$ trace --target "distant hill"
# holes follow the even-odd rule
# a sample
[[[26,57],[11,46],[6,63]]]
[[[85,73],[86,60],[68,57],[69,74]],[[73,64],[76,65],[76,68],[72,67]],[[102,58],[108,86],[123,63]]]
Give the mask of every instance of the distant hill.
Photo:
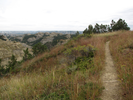
[[[49,32],[47,33],[56,33],[69,34],[74,34],[78,31],[0,31],[0,35],[11,36],[16,36],[24,34],[35,34],[39,32],[45,33]],[[79,31],[80,35],[82,32],[83,31]]]
[[[56,33],[60,31],[58,31],[56,32],[50,32],[52,33],[48,32],[39,32],[35,34],[29,34],[31,33],[27,34],[15,35],[9,35],[7,36],[9,40],[14,41],[20,42],[22,43],[26,43],[28,45],[32,46],[36,44],[37,43],[41,42],[42,44],[46,44],[48,48],[52,48],[51,47],[56,45],[59,44],[63,44],[67,42],[68,40],[74,36],[76,35],[74,34],[70,34],[72,33],[77,33],[73,31],[67,31],[65,32],[64,30],[64,33],[70,33],[68,34],[58,33]]]

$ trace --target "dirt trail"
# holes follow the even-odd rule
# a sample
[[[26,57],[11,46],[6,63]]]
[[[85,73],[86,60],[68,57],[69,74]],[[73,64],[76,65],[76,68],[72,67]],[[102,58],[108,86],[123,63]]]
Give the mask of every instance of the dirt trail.
[[[122,99],[120,95],[120,89],[121,91],[120,86],[120,84],[117,77],[117,73],[113,63],[113,60],[111,56],[109,48],[109,43],[111,42],[107,42],[105,48],[105,57],[106,55],[105,59],[106,57],[105,67],[102,74],[101,79],[103,83],[103,85],[105,88],[103,91],[101,98],[103,100],[120,100]]]

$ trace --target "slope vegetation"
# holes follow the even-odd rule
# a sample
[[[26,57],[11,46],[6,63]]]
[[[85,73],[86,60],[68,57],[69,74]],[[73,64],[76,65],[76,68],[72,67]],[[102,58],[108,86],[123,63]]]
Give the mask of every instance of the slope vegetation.
[[[80,35],[73,39],[68,41],[67,43],[53,48],[49,51],[39,55],[32,59],[25,62],[19,67],[15,68],[13,73],[10,73],[4,77],[1,77],[0,82],[0,99],[5,100],[32,100],[30,99],[37,100],[93,100],[100,100],[101,95],[104,89],[102,81],[100,77],[104,67],[106,65],[105,60],[105,45],[107,41],[110,41],[110,46],[109,44],[111,55],[113,57],[114,65],[116,69],[116,73],[118,74],[118,80],[122,89],[122,95],[123,100],[128,100],[132,99],[133,89],[132,85],[133,81],[132,75],[133,71],[133,54],[132,50],[133,46],[133,32],[129,31],[118,31],[118,32],[102,34],[103,35],[95,35],[87,37]]]
[[[17,67],[16,69],[13,69],[17,71],[13,73],[8,75],[0,79],[0,96],[2,100],[7,100],[5,99],[12,100],[24,100],[22,99],[29,100],[33,99],[40,100],[62,100],[60,99],[67,100],[80,100],[89,99],[93,100],[98,99],[102,92],[103,88],[100,79],[99,81],[100,75],[100,71],[102,70],[104,63],[105,55],[104,50],[105,52],[104,45],[105,47],[106,38],[104,37],[83,37],[82,35],[69,41],[65,44],[54,48],[51,51],[43,53],[44,54],[39,55],[31,60],[25,62],[19,67],[19,72]]]
[[[113,57],[115,64],[115,65],[117,69],[119,80],[121,82],[122,94],[123,100],[132,100],[133,98],[133,83],[132,85],[133,81],[133,32],[131,31],[125,31],[121,32],[121,34],[115,35],[110,38],[110,47],[111,53]]]

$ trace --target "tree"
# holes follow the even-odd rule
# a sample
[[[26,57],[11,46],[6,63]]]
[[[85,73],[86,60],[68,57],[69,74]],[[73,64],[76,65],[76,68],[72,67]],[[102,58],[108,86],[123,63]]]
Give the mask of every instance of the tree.
[[[100,26],[97,22],[96,24],[93,31],[95,33],[100,33]]]
[[[111,26],[107,25],[107,29],[109,33],[110,32],[113,30],[111,30]]]
[[[93,26],[91,24],[88,26],[88,30],[87,27],[83,32],[84,35],[88,34],[92,34],[93,30]]]
[[[24,55],[23,60],[25,61],[32,58],[32,55],[29,53],[28,48],[26,50],[22,50],[24,51]]]
[[[83,32],[84,36],[86,35],[88,30],[87,31],[87,27]]]
[[[42,43],[38,43],[36,44],[32,47],[33,53],[35,56],[46,51],[47,49],[46,45],[43,45]]]
[[[6,69],[6,72],[8,72],[14,69],[16,64],[17,64],[17,60],[15,56],[13,55],[12,54],[11,61],[8,62],[8,65]]]
[[[126,20],[119,19],[115,25],[114,25],[113,29],[117,31],[120,30],[130,30],[130,29],[125,21]]]
[[[112,19],[110,26],[111,24],[111,30],[114,31],[116,22],[113,20]]]
[[[125,20],[120,19],[116,22],[112,20],[111,25],[111,27],[113,31],[124,30],[130,30],[130,29],[125,21]]]
[[[76,33],[76,36],[80,35],[79,34],[78,30]]]
[[[110,25],[105,25],[101,24],[100,26],[97,22],[96,25],[95,24],[94,29],[92,25],[89,25],[87,30],[87,27],[83,32],[84,35],[89,34],[93,33],[91,32],[96,33],[100,33],[109,32],[121,30],[130,30],[130,26],[129,28],[127,24],[125,21],[125,20],[120,19],[116,22],[113,20],[112,20]]]
[[[93,26],[90,24],[88,27],[88,34],[92,34],[93,30]]]
[[[102,33],[107,32],[107,25],[105,25],[101,24],[100,27],[100,33]]]

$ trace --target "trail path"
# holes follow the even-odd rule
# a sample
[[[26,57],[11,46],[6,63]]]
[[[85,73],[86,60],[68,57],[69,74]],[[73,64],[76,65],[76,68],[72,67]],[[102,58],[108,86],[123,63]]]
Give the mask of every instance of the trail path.
[[[103,83],[103,85],[105,88],[103,91],[101,98],[103,100],[120,100],[122,99],[120,95],[120,84],[117,77],[117,73],[114,65],[113,60],[111,56],[109,48],[109,43],[111,42],[107,42],[105,48],[105,56],[106,62],[105,67],[102,74],[101,79]]]

